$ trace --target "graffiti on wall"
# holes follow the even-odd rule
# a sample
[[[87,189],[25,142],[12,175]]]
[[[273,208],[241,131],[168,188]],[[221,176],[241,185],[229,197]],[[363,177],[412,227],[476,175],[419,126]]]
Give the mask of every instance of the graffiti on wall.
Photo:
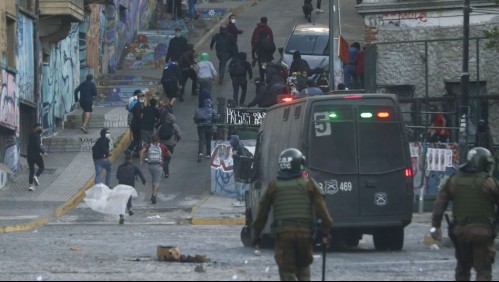
[[[17,90],[16,80],[16,76],[12,73],[2,69],[1,77],[0,106],[0,125],[9,129],[16,130],[19,134],[19,98]]]
[[[247,183],[236,182],[234,177],[232,153],[232,148],[229,141],[212,141],[212,148],[214,148],[211,154],[210,162],[211,170],[211,192],[216,195],[228,197],[235,197],[239,194],[243,196],[245,191],[249,188]],[[254,154],[256,140],[241,140],[241,142],[248,150]]]
[[[106,22],[104,27],[105,31],[103,40],[105,45],[104,50],[103,66],[105,73],[114,72],[118,68],[123,51],[125,46],[133,41],[135,35],[141,24],[139,15],[147,14],[151,6],[147,3],[155,1],[123,1],[117,1],[116,5],[106,5],[105,10]]]
[[[17,26],[18,38],[18,48],[17,69],[18,73],[17,78],[17,82],[19,97],[22,99],[35,103],[34,86],[34,72],[35,68],[34,63],[34,33],[33,20],[21,13],[19,13]]]
[[[45,130],[50,133],[54,131],[57,119],[63,119],[65,114],[69,112],[74,103],[74,90],[78,85],[80,78],[79,43],[79,27],[77,23],[72,23],[71,29],[67,37],[63,40],[55,44],[52,44],[50,50],[50,58],[49,62],[44,62],[42,66],[42,98],[39,107],[39,118]]]
[[[20,169],[20,153],[19,148],[17,144],[17,138],[15,135],[5,136],[3,147],[4,152],[3,157],[3,162],[10,170],[10,172],[14,174],[14,175],[18,173]]]
[[[409,11],[407,12],[391,12],[378,15],[374,15],[367,18],[368,24],[370,26],[387,26],[389,25],[398,27],[405,26],[411,26],[415,25],[424,24],[428,22],[428,15],[426,11]]]

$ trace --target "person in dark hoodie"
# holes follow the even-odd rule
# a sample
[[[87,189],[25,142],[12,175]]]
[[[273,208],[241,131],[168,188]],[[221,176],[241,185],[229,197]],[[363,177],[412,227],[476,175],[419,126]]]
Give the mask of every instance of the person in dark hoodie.
[[[487,149],[491,151],[493,143],[493,139],[488,124],[482,119],[480,119],[478,125],[476,133],[476,136],[475,147],[482,147]]]
[[[263,80],[265,76],[265,68],[268,63],[272,62],[274,58],[273,55],[275,53],[276,49],[275,43],[273,41],[266,32],[267,31],[262,31],[259,40],[255,44],[254,48],[252,50],[252,55],[253,61],[257,58],[259,69],[260,76]]]
[[[182,73],[178,64],[178,57],[173,57],[171,61],[167,62],[163,71],[161,81],[165,94],[168,99],[168,104],[171,108],[173,106],[178,96],[181,85],[182,79]]]
[[[27,158],[29,169],[29,191],[35,191],[35,186],[39,186],[39,181],[38,177],[43,173],[44,169],[44,165],[43,156],[48,156],[41,146],[41,141],[42,125],[38,123],[33,126],[33,132],[29,136],[28,146],[27,153]],[[39,167],[35,175],[35,163]]]
[[[234,39],[227,31],[226,25],[221,25],[219,32],[212,37],[210,45],[211,51],[215,47],[217,57],[219,60],[219,68],[218,72],[219,76],[219,84],[222,84],[224,76],[227,63],[231,56],[231,53],[234,48],[236,43]]]
[[[142,111],[144,108],[145,98],[145,94],[138,90],[140,92],[137,92],[138,101],[133,108],[131,112],[132,114],[132,118],[130,124],[130,130],[132,134],[133,139],[126,151],[133,154],[138,157],[138,155],[141,149],[141,129]]]
[[[165,61],[167,62],[171,60],[173,60],[173,58],[179,58],[183,52],[187,49],[187,43],[188,45],[187,39],[181,34],[181,30],[179,27],[175,28],[175,37],[171,39],[168,43],[168,47],[166,56]]]
[[[266,224],[268,216],[273,206],[273,229],[276,233],[275,252],[275,259],[278,266],[281,281],[310,281],[310,265],[313,261],[312,234],[314,207],[316,215],[322,220],[321,230],[323,235],[322,243],[327,246],[330,241],[330,228],[332,224],[332,219],[326,206],[324,190],[318,186],[315,180],[305,174],[305,157],[298,149],[290,148],[281,152],[278,160],[280,169],[276,179],[269,183],[260,200],[256,217],[253,223],[253,246],[261,245],[260,234]]]
[[[163,124],[158,127],[158,136],[160,140],[160,143],[165,145],[172,155],[175,147],[182,137],[181,133],[180,128],[176,122],[176,119],[174,115],[170,113],[166,113],[166,118]],[[169,165],[171,161],[171,155],[164,158],[163,166],[164,178],[169,178]],[[165,139],[161,137],[167,137],[162,134],[164,130],[170,131],[170,138]]]
[[[298,50],[293,53],[293,61],[291,64],[289,71],[290,74],[297,73],[301,74],[306,71],[308,75],[312,74],[311,70],[307,61],[301,58],[301,54]]]
[[[192,45],[188,44],[187,50],[182,54],[179,60],[179,66],[182,72],[182,76],[181,87],[179,97],[180,102],[184,102],[184,98],[183,98],[185,90],[185,86],[189,77],[192,81],[191,94],[193,96],[197,95],[197,82],[198,78],[195,69],[197,63],[194,58],[195,52]]]
[[[102,170],[105,169],[106,171],[106,175],[105,184],[109,187],[111,183],[111,177],[112,173],[111,169],[111,161],[108,159],[111,155],[110,147],[111,135],[109,128],[103,128],[100,132],[100,138],[96,142],[92,148],[92,154],[94,162],[96,174],[95,177],[95,184],[101,183],[101,178]]]
[[[236,196],[236,201],[233,206],[239,207],[244,205],[245,199],[245,194],[244,188],[246,184],[239,181],[237,176],[239,172],[240,166],[240,157],[252,157],[251,152],[241,143],[238,135],[232,135],[230,139],[230,144],[232,148],[233,167],[236,181],[235,180]]]
[[[211,99],[205,99],[204,103],[202,108],[198,108],[194,116],[194,121],[197,125],[197,130],[199,139],[198,148],[198,156],[197,161],[201,162],[203,155],[203,147],[207,146],[206,147],[206,157],[209,158],[211,154],[211,145],[212,133],[213,125],[220,119],[220,115],[214,110]]]
[[[211,93],[205,84],[201,83],[200,84],[200,93],[198,97],[198,108],[202,108],[206,99],[208,99],[212,100]]]
[[[256,95],[254,99],[248,104],[248,107],[254,107],[252,106],[258,105],[258,107],[263,108],[271,106],[271,101],[269,101],[269,98],[268,91],[265,84],[261,79],[262,78],[259,77],[255,78],[254,82],[256,89]]]
[[[245,97],[246,99],[247,88],[248,82],[246,78],[248,74],[250,81],[253,75],[251,66],[249,62],[247,62],[247,54],[244,52],[240,52],[237,58],[233,58],[229,66],[229,70],[231,77],[233,88],[233,99],[237,107],[239,105],[244,107]],[[239,100],[238,96],[239,92],[239,88],[241,88],[241,96]]]
[[[135,188],[135,181],[138,176],[141,180],[143,185],[146,186],[146,180],[142,171],[137,166],[132,163],[132,156],[129,154],[125,154],[125,162],[118,167],[116,174],[117,179],[119,184],[127,185]],[[130,197],[127,203],[127,211],[130,217],[134,214],[132,208],[132,198]],[[124,215],[120,215],[119,224],[124,224]]]

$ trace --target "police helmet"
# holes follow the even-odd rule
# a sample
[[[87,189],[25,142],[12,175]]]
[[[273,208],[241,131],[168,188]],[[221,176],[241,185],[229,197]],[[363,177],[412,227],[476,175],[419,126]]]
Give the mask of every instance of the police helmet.
[[[481,147],[475,147],[468,152],[467,157],[467,163],[468,165],[473,167],[479,171],[481,171],[491,173],[494,168],[495,161],[491,153],[488,149]]]
[[[291,148],[283,150],[279,156],[279,167],[281,171],[301,172],[305,170],[305,157],[298,149],[292,148]]]

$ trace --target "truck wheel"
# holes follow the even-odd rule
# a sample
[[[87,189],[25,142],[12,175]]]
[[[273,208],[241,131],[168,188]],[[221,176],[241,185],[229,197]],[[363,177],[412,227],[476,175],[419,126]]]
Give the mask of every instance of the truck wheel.
[[[361,237],[360,239],[356,236],[353,237],[347,237],[345,240],[345,242],[346,246],[351,247],[358,247]]]
[[[244,226],[241,231],[240,237],[243,244],[243,246],[247,247],[251,247],[252,246],[251,229],[250,227]]]
[[[399,251],[402,249],[404,241],[404,227],[391,227],[389,228],[381,229],[373,233],[373,238],[375,249],[379,251],[385,251],[390,250],[395,251]]]

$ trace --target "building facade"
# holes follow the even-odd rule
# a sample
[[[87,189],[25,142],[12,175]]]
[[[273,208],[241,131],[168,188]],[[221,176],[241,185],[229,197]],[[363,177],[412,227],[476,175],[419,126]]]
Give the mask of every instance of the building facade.
[[[463,0],[363,0],[357,7],[359,13],[365,18],[365,43],[372,44],[366,53],[366,72],[367,88],[371,91],[397,93],[403,98],[418,99],[444,97],[453,97],[459,100],[460,94],[460,80],[462,71],[463,45]],[[499,105],[497,100],[479,100],[472,97],[499,94],[499,64],[495,63],[499,58],[499,52],[494,49],[487,49],[483,31],[499,26],[499,8],[495,1],[478,0],[471,1],[472,9],[470,16],[470,39],[469,60],[471,108],[471,119],[470,132],[474,132],[477,121],[482,118],[487,119],[492,128],[496,142],[499,142]],[[456,106],[453,101],[447,100],[443,102],[432,102],[428,107],[435,106],[442,111],[456,112]],[[414,105],[407,105],[407,111],[414,109]],[[451,117],[452,125],[456,125],[455,119]]]
[[[15,174],[19,172],[25,158],[28,137],[34,123],[42,123],[44,130],[44,136],[48,137],[61,130],[65,115],[71,111],[75,105],[73,91],[89,72],[93,74],[97,82],[100,75],[113,72],[117,69],[126,45],[132,42],[137,31],[147,27],[155,9],[157,1],[145,0],[1,0],[0,6],[0,170]]]

